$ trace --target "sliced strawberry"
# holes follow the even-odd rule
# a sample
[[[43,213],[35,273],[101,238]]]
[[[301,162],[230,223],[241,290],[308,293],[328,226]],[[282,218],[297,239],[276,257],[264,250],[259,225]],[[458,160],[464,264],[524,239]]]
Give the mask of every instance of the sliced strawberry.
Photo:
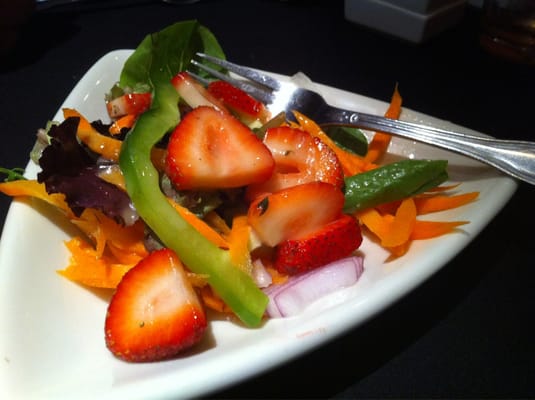
[[[170,249],[161,249],[153,252],[125,274],[118,286],[110,302],[105,322],[105,333],[106,345],[115,356],[130,362],[138,362],[153,361],[172,357],[189,348],[200,341],[207,326],[207,321],[203,307],[188,279],[181,263],[175,254]]]
[[[283,189],[274,193],[257,197],[251,204],[248,211],[248,221],[262,243],[272,247],[285,240],[301,238],[315,231],[324,225],[336,219],[341,215],[344,202],[344,195],[340,189],[330,184],[322,182],[311,182]]]
[[[228,111],[222,102],[220,101],[200,84],[196,79],[186,72],[180,72],[171,79],[171,83],[175,88],[184,102],[188,104],[191,108],[195,108],[199,106],[211,106],[223,111]]]
[[[260,194],[276,192],[281,189],[300,184],[315,181],[327,182],[337,187],[342,188],[344,181],[343,170],[341,164],[336,155],[330,148],[319,139],[302,130],[285,126],[268,129],[264,138],[264,142],[271,152],[275,160],[275,172],[269,180],[262,183],[249,186],[246,195],[247,199],[251,200]]]
[[[235,114],[242,120],[247,123],[253,122],[254,120],[258,120],[262,123],[265,123],[270,117],[270,113],[264,105],[242,90],[225,81],[218,80],[210,83],[207,88],[209,92],[225,104],[228,109]]]
[[[279,272],[292,275],[308,271],[348,256],[359,247],[362,241],[362,237],[360,227],[357,221],[354,217],[344,214],[339,218],[323,226],[319,229],[300,239],[290,239],[282,242],[275,248],[274,266]]]
[[[112,100],[106,102],[106,105],[108,113],[111,118],[117,118],[126,115],[138,115],[148,110],[151,104],[151,100],[152,98],[151,93],[131,93],[129,94],[125,94]]]
[[[271,175],[274,168],[274,161],[270,151],[254,133],[231,114],[222,112],[211,107],[203,106],[194,109],[185,115],[170,137],[166,162],[166,171],[173,183],[180,189],[202,189],[233,188],[266,181]]]

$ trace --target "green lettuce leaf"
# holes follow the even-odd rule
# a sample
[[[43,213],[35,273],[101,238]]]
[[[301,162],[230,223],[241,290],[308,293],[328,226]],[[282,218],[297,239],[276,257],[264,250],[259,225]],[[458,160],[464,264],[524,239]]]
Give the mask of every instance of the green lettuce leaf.
[[[126,61],[120,76],[119,86],[123,88],[128,87],[134,88],[140,85],[148,85],[153,89],[161,83],[168,83],[175,74],[190,67],[190,61],[197,52],[204,52],[219,58],[225,58],[225,55],[216,38],[211,31],[194,20],[175,23],[158,32],[150,34],[145,37],[131,56]]]

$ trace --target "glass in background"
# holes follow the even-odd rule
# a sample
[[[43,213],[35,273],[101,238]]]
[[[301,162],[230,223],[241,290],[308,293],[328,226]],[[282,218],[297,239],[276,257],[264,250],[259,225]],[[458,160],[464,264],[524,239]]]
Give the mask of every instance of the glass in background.
[[[480,38],[481,45],[488,51],[494,54],[517,62],[521,62],[535,65],[535,0],[484,0],[482,14],[482,24]]]

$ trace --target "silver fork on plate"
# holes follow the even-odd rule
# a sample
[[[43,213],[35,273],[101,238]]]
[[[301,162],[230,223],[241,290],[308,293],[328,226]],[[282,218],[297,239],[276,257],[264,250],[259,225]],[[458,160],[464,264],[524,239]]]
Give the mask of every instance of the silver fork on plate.
[[[535,142],[512,140],[504,140],[451,131],[429,126],[339,108],[329,105],[320,94],[299,86],[292,82],[279,80],[259,71],[201,53],[197,53],[198,57],[206,60],[246,79],[237,79],[192,59],[192,64],[205,71],[214,77],[228,82],[240,88],[268,106],[273,115],[284,112],[291,116],[291,111],[296,110],[310,118],[320,125],[335,125],[352,126],[364,129],[384,132],[425,143],[459,153],[485,163],[513,177],[535,186]]]

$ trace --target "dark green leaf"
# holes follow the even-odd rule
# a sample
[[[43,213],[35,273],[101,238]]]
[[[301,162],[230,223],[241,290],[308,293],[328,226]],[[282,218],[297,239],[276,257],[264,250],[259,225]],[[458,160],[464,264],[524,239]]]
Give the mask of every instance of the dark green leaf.
[[[353,127],[337,126],[327,126],[323,127],[324,132],[339,146],[344,149],[355,154],[362,156],[366,155],[368,148],[368,142],[367,138],[361,130]]]

